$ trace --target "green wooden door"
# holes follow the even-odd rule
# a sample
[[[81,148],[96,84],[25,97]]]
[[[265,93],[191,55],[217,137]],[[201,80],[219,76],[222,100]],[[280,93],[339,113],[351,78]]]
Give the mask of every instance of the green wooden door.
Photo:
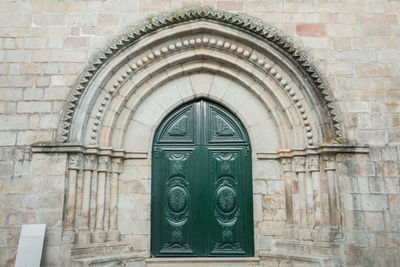
[[[251,161],[250,143],[246,131],[238,119],[225,109],[214,103],[201,100],[184,105],[170,114],[161,124],[155,134],[152,161],[151,235],[151,250],[153,256],[254,256],[253,231]]]

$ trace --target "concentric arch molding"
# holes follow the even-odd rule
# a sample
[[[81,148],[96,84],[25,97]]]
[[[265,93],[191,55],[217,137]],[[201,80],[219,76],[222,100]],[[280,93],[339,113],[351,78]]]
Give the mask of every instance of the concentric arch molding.
[[[262,23],[250,17],[212,9],[198,8],[194,9],[186,9],[148,19],[145,23],[120,36],[112,42],[91,61],[81,75],[73,91],[65,111],[59,135],[60,141],[65,143],[70,141],[70,135],[73,118],[80,100],[85,91],[105,64],[127,48],[138,42],[143,38],[160,31],[164,28],[169,28],[184,23],[201,20],[205,20],[225,25],[252,35],[271,45],[282,53],[296,65],[312,88],[324,112],[327,116],[324,123],[328,123],[329,127],[329,142],[334,143],[342,143],[344,138],[340,118],[335,106],[334,99],[326,83],[309,58],[305,54],[303,50],[297,46],[286,36],[270,26]]]

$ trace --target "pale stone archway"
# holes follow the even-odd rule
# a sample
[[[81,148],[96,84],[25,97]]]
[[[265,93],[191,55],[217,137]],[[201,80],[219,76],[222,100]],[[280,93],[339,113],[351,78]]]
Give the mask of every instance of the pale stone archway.
[[[56,145],[36,147],[36,151],[61,151],[69,154],[63,239],[70,246],[73,256],[90,251],[101,256],[114,248],[128,251],[126,258],[149,255],[149,222],[151,147],[154,132],[162,119],[172,110],[183,103],[198,98],[208,98],[228,108],[240,118],[249,134],[253,149],[253,161],[255,240],[256,257],[266,260],[282,257],[290,258],[290,253],[283,255],[282,251],[323,250],[325,254],[334,255],[341,225],[340,206],[335,178],[335,152],[355,152],[357,148],[344,145],[345,135],[341,127],[340,117],[328,88],[310,61],[293,43],[273,29],[244,17],[214,10],[187,10],[155,19],[115,41],[89,65],[76,86],[66,109]],[[313,257],[305,257],[305,261],[314,261]]]

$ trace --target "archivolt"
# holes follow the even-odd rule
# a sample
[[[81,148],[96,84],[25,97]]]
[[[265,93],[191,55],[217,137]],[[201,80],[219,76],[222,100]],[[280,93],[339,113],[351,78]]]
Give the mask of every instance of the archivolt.
[[[290,40],[268,26],[259,23],[249,18],[215,10],[196,9],[179,12],[156,18],[123,36],[109,46],[91,63],[83,74],[74,90],[64,116],[59,135],[60,141],[106,146],[121,146],[121,143],[110,140],[119,132],[123,132],[136,106],[156,88],[169,80],[186,73],[201,70],[220,74],[238,82],[250,90],[270,111],[280,131],[281,147],[285,148],[318,145],[324,142],[341,142],[343,135],[332,97],[327,87],[311,62]],[[294,142],[283,141],[292,138]]]

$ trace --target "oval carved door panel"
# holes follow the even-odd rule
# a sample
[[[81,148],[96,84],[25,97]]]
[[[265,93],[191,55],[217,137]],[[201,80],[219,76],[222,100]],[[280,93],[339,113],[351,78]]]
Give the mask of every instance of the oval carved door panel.
[[[225,109],[214,103],[201,100],[187,104],[171,113],[161,124],[155,134],[152,161],[151,248],[152,256],[254,256],[253,233],[252,190],[250,145],[246,131],[238,119]]]

